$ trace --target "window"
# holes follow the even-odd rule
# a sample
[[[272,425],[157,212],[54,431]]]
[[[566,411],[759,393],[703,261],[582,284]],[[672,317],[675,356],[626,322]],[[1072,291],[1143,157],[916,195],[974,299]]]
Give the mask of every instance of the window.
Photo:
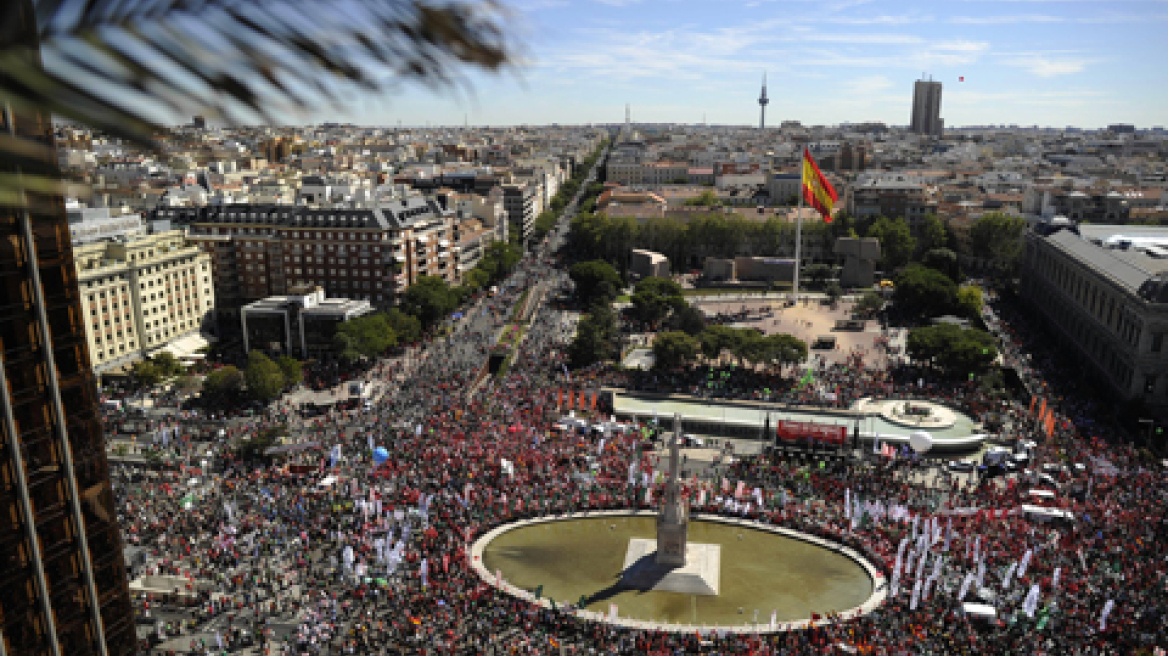
[[[1163,333],[1153,333],[1151,347],[1150,351],[1153,353],[1160,353],[1162,349],[1163,343]]]
[[[1157,375],[1153,374],[1145,375],[1144,394],[1150,394],[1154,393],[1157,382]]]

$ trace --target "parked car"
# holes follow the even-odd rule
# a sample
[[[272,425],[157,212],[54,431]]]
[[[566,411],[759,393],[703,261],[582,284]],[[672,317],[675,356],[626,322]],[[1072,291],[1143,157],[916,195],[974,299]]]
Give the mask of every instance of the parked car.
[[[948,462],[948,467],[950,471],[959,472],[973,472],[977,465],[972,461],[963,459],[964,460],[957,460]]]

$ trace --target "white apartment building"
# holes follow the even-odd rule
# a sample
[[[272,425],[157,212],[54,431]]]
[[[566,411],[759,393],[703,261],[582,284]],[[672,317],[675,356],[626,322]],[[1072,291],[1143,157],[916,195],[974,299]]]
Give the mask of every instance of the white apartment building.
[[[188,241],[179,229],[148,236],[122,239],[75,246],[74,254],[85,319],[86,335],[93,368],[99,373],[136,361],[182,337],[199,333],[214,307],[214,298],[210,256]]]

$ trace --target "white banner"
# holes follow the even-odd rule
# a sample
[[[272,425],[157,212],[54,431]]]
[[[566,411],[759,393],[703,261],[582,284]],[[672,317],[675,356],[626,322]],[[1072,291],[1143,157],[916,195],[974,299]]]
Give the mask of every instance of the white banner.
[[[958,602],[962,602],[968,592],[971,585],[974,581],[975,577],[973,573],[967,573],[963,580],[957,599]]]
[[[1104,606],[1100,618],[1100,631],[1106,631],[1106,621],[1114,606],[1114,600],[1109,599]]]
[[[1029,618],[1033,618],[1035,612],[1038,604],[1039,588],[1038,584],[1031,585],[1031,587],[1024,601],[1023,609]]]
[[[1002,585],[1003,590],[1007,590],[1011,587],[1012,579],[1015,573],[1017,566],[1017,562],[1015,562],[1010,564],[1004,575]]]
[[[1033,550],[1028,549],[1025,553],[1022,559],[1019,564],[1017,574],[1018,577],[1023,577],[1029,564],[1033,554]]]

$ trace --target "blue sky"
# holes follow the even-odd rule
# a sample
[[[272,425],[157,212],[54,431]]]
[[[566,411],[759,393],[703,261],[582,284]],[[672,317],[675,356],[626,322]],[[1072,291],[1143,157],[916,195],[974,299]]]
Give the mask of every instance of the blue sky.
[[[757,95],[764,69],[769,81],[768,124],[789,118],[819,125],[874,120],[899,125],[908,123],[913,81],[925,73],[944,83],[942,114],[947,125],[1002,124],[1093,127],[1129,121],[1143,127],[1168,124],[1168,1],[952,0],[929,2],[889,2],[877,0],[511,0],[520,20],[515,24],[525,44],[525,66],[498,79],[472,75],[474,98],[409,87],[383,103],[362,102],[340,115],[310,116],[316,120],[350,120],[365,124],[461,124],[465,118],[474,124],[622,122],[625,102],[631,103],[634,121],[702,122],[752,124],[758,121]]]

